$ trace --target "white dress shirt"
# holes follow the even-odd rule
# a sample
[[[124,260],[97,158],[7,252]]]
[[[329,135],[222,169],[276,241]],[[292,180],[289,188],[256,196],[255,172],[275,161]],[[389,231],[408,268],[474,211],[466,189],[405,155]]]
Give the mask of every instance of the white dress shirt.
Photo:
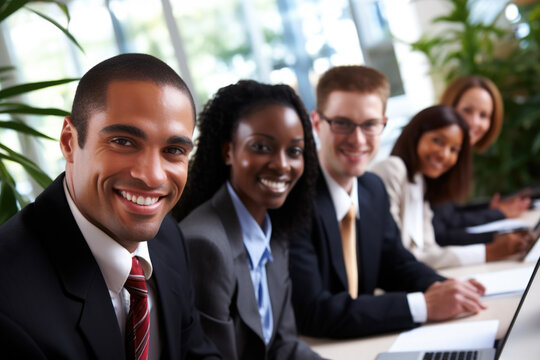
[[[329,190],[330,194],[336,213],[338,222],[340,222],[348,211],[352,202],[356,209],[356,216],[358,220],[360,217],[360,211],[358,203],[358,194],[357,181],[353,181],[353,184],[351,194],[348,194],[344,188],[339,185],[325,169],[321,167],[322,172]],[[407,294],[407,298],[409,307],[413,321],[417,323],[422,323],[427,321],[427,307],[423,293],[419,292],[416,292]]]
[[[132,256],[137,256],[147,281],[148,295],[148,303],[150,315],[150,333],[148,359],[155,360],[160,359],[161,348],[159,332],[158,313],[155,303],[155,288],[151,280],[152,266],[148,250],[147,242],[140,242],[137,248],[133,254],[85,218],[74,203],[64,180],[64,189],[70,209],[80,230],[97,262],[106,283],[116,315],[122,337],[125,342],[125,324],[130,305],[130,294],[124,287],[132,266]]]

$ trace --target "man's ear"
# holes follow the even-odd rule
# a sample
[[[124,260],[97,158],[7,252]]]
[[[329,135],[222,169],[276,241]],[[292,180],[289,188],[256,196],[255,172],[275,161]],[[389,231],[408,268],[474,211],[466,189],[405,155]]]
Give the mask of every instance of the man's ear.
[[[76,146],[78,146],[77,139],[77,132],[72,123],[71,119],[68,115],[64,120],[63,125],[60,136],[60,147],[63,155],[67,162],[69,163],[73,162],[74,152]]]
[[[221,149],[222,151],[222,156],[224,161],[226,165],[231,165],[232,149],[232,143],[230,142],[224,142]]]
[[[314,110],[311,112],[311,116],[312,126],[317,135],[319,134],[319,129],[321,121],[322,120],[318,111]]]

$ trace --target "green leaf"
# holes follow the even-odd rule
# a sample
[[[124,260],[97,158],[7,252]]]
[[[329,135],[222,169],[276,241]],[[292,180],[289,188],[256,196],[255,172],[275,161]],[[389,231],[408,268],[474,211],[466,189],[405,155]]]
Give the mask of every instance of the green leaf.
[[[7,221],[11,217],[18,212],[17,200],[15,194],[16,190],[5,181],[1,181],[0,192],[0,209],[3,211],[0,211],[0,225]]]
[[[69,29],[65,28],[53,19],[44,14],[32,9],[28,9],[44,19],[48,21],[62,31],[84,54],[84,50],[74,37],[68,30]]]
[[[11,156],[4,154],[0,153],[0,159],[4,159],[20,164],[26,171],[42,188],[46,188],[53,180],[47,175],[32,162],[28,158],[23,161],[18,161],[21,159],[17,158],[23,156],[17,153],[18,157]]]
[[[16,68],[13,66],[0,66],[0,73],[9,72],[7,71],[12,71]]]
[[[3,4],[1,5],[0,6],[0,22],[2,21],[18,10],[25,6],[27,4],[31,2],[31,0],[4,0]]]
[[[79,80],[79,78],[66,78],[57,80],[28,83],[17,85],[0,90],[0,99],[11,97],[22,94],[37,90],[43,89],[49,87],[60,85]]]
[[[14,121],[0,121],[0,128],[9,129],[13,130],[33,136],[45,138],[51,140],[57,140],[44,134],[23,123]]]
[[[66,17],[66,18],[69,24],[70,19],[70,16],[67,5],[61,1],[55,0],[40,0],[40,2],[44,2],[56,4],[62,11]]]
[[[29,159],[22,155],[10,149],[4,145],[0,143],[0,148],[6,151],[7,154],[0,153],[0,157],[20,164],[32,177],[40,186],[44,188],[48,186],[53,180],[47,175],[33,162]]]
[[[0,209],[3,211],[0,211],[0,225],[8,219],[17,212],[19,208],[21,208],[27,204],[27,202],[22,195],[18,193],[15,182],[9,173],[6,167],[2,161],[0,161]],[[19,207],[17,203],[20,205]]]
[[[60,116],[64,117],[70,115],[70,113],[64,110],[55,108],[39,108],[30,106],[20,105],[18,106],[13,106],[5,108],[0,107],[0,113],[11,114],[19,114],[42,115],[47,115]]]
[[[536,137],[533,142],[531,147],[531,151],[533,154],[537,154],[540,153],[540,134],[537,134]]]

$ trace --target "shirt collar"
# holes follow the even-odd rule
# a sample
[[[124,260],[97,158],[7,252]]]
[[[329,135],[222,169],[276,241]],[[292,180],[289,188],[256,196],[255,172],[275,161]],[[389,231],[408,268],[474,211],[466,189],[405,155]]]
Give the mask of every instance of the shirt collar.
[[[425,186],[424,177],[421,173],[416,173],[413,179],[414,182],[408,184],[410,191],[410,193],[414,195],[415,200],[423,200],[425,190]]]
[[[92,253],[97,262],[109,290],[115,294],[117,294],[122,290],[131,270],[132,262],[132,256],[138,257],[146,279],[151,277],[153,269],[149,254],[147,241],[140,242],[137,249],[132,254],[126,249],[100,229],[88,221],[81,213],[72,199],[64,179],[64,189],[68,204],[78,226]]]
[[[250,266],[251,269],[264,266],[267,261],[273,261],[269,244],[271,236],[272,228],[270,218],[268,214],[266,214],[261,228],[257,223],[238,196],[228,181],[227,183],[227,189],[232,201],[241,226],[243,242],[248,254]]]
[[[424,179],[421,173],[415,174],[413,183],[408,182],[408,198],[405,204],[404,215],[404,219],[403,221],[408,234],[419,248],[423,248],[424,246],[424,202]]]
[[[360,217],[360,211],[358,203],[358,187],[356,179],[353,181],[352,188],[350,196],[344,188],[339,185],[325,169],[321,166],[322,172],[327,184],[330,194],[336,212],[338,223],[342,220],[349,210],[352,203],[355,207],[356,211],[356,218],[359,219]]]

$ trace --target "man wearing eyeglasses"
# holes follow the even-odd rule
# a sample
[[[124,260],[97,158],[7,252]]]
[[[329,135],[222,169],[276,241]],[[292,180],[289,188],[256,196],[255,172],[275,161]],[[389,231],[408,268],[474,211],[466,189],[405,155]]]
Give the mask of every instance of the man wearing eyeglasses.
[[[417,261],[402,245],[399,231],[391,216],[388,197],[382,181],[375,175],[365,170],[378,150],[381,135],[386,123],[385,108],[390,90],[386,77],[375,69],[362,66],[334,67],[322,75],[317,87],[317,110],[311,113],[314,129],[320,141],[318,154],[321,172],[318,179],[312,223],[290,242],[290,273],[293,283],[293,300],[299,331],[308,336],[336,338],[350,338],[411,328],[427,321],[443,320],[466,313],[476,313],[486,307],[478,300],[485,290],[477,281],[447,280],[426,265]],[[374,296],[375,289],[383,289],[385,294]]]

